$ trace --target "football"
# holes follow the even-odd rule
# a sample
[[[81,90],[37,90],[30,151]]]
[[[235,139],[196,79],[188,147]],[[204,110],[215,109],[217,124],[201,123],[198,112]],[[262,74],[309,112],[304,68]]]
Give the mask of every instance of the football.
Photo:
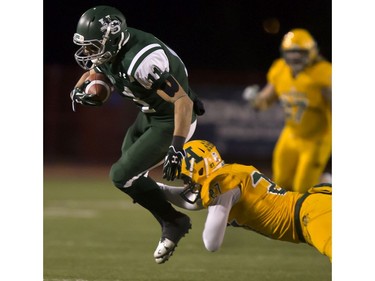
[[[100,73],[93,73],[95,74],[90,74],[86,80],[88,83],[85,89],[85,93],[94,95],[93,99],[103,102],[107,101],[113,89],[113,86],[109,80],[104,74]]]

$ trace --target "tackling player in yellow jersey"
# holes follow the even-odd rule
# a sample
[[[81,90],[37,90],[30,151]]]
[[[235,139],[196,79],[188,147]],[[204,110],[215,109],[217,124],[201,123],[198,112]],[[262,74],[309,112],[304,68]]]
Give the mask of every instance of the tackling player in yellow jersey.
[[[332,146],[331,125],[331,85],[332,65],[319,55],[317,44],[309,32],[303,29],[293,29],[284,36],[281,45],[282,57],[274,61],[268,73],[266,86],[258,93],[253,86],[247,87],[242,96],[249,101],[251,106],[258,110],[265,110],[276,101],[280,101],[285,113],[285,124],[273,152],[273,180],[278,184],[289,190],[304,192],[311,186],[319,183],[319,179],[323,172],[331,155]]]
[[[225,164],[214,144],[204,140],[195,140],[185,143],[184,148],[186,155],[182,163],[181,177],[184,182],[184,187],[176,187],[158,183],[170,202],[182,208],[193,210],[208,208],[208,213],[203,233],[203,239],[206,249],[210,251],[217,251],[222,244],[227,226],[241,227],[258,233],[273,239],[295,243],[306,243],[317,249],[321,254],[326,255],[332,262],[332,207],[331,184],[325,184],[312,187],[305,193],[288,191],[278,186],[253,166],[249,166],[237,164]],[[170,257],[173,252],[173,248],[168,254]]]

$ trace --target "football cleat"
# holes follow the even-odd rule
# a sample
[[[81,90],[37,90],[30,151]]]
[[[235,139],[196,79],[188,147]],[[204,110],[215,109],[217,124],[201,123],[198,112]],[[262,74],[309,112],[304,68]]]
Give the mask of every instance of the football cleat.
[[[162,236],[154,253],[154,256],[156,263],[161,264],[167,261],[172,255],[177,245],[181,238],[185,236],[189,231],[192,227],[190,218],[186,215],[181,213],[181,216],[177,218],[172,222],[163,222]]]
[[[174,251],[176,247],[176,244],[170,240],[166,238],[160,240],[156,249],[154,253],[155,262],[159,264],[161,264],[165,262],[172,256]]]

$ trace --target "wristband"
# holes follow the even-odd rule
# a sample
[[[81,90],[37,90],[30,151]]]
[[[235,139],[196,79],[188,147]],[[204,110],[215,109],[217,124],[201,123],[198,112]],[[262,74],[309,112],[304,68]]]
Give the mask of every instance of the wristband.
[[[180,136],[173,136],[172,143],[172,147],[173,145],[176,150],[183,150],[183,146],[185,142],[185,139],[187,138]]]

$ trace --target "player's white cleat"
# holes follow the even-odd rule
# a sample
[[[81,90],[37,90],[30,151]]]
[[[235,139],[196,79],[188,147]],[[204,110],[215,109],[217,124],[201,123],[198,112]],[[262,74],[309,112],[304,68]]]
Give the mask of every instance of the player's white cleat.
[[[186,215],[178,212],[178,216],[172,221],[167,222],[163,222],[162,232],[162,236],[154,253],[154,256],[156,263],[161,264],[167,261],[172,255],[179,241],[183,237],[188,233],[191,228],[191,222],[190,218]]]
[[[161,264],[167,261],[172,255],[176,247],[176,244],[167,238],[163,238],[165,239],[159,241],[158,245],[154,253],[154,256],[156,263]]]

